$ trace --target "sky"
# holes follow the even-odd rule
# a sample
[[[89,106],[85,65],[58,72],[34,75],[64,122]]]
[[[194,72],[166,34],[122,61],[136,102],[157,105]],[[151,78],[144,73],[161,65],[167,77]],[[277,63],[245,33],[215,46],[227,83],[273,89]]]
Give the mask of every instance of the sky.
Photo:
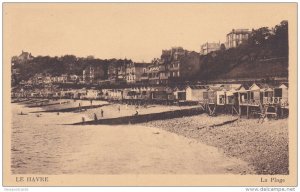
[[[288,20],[291,15],[285,8],[294,6],[290,4],[253,4],[237,4],[183,3],[175,4],[131,3],[107,4],[103,3],[91,4],[35,4],[31,3],[23,4],[13,4],[5,3],[4,8],[4,36],[5,50],[12,55],[19,55],[22,50],[31,52],[33,56],[42,55],[59,56],[71,54],[81,57],[92,55],[97,58],[105,59],[116,58],[126,58],[139,62],[143,61],[149,62],[156,57],[160,57],[162,49],[169,49],[175,46],[181,46],[185,49],[199,52],[201,44],[208,42],[225,42],[227,34],[234,28],[242,28],[255,29],[265,26],[272,27],[284,20]]]

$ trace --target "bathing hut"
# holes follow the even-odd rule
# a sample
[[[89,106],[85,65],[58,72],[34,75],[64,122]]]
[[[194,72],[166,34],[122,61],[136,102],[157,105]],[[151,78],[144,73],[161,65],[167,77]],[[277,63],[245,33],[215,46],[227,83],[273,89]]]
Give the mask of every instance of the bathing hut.
[[[278,87],[274,88],[274,95],[273,99],[274,103],[276,102],[280,102],[278,103],[283,107],[289,106],[288,105],[288,84],[282,84]]]
[[[149,87],[144,86],[140,88],[141,94],[140,95],[140,99],[146,101],[148,101],[151,97],[151,91]]]
[[[98,90],[92,89],[88,89],[86,93],[86,96],[84,96],[88,99],[99,99],[100,97],[100,91]]]
[[[203,92],[205,92],[207,90],[208,86],[202,85],[190,85],[185,88],[186,96],[186,100],[189,101],[199,101],[203,100]]]
[[[169,86],[166,86],[165,89],[167,95],[167,99],[169,103],[173,103],[175,100],[175,96],[173,92],[173,88]]]
[[[244,91],[245,90],[241,90],[239,93],[239,98],[240,104],[244,105],[257,106],[258,106],[263,103],[264,99],[265,101],[269,100],[272,95],[271,93],[273,92],[272,88],[268,85],[267,84],[253,83],[252,86],[250,86],[248,90]],[[245,93],[246,91],[247,95],[243,94],[241,93]],[[264,98],[265,96],[265,100]]]
[[[238,91],[243,90],[245,90],[245,87],[241,84],[226,84],[225,83],[224,88],[226,91],[225,96],[226,98],[225,103],[226,101],[226,105],[237,105],[238,103]]]
[[[73,99],[81,99],[86,98],[87,92],[85,88],[81,89],[80,89],[74,92]]]
[[[122,90],[116,89],[112,89],[108,91],[109,99],[114,100],[121,100],[122,98]]]
[[[167,100],[168,96],[166,90],[167,89],[163,86],[156,86],[158,87],[153,87],[151,91],[152,96],[152,100],[157,101],[163,101]]]
[[[131,100],[135,99],[136,94],[136,90],[133,88],[127,88],[123,90],[123,99],[126,100]]]
[[[173,91],[174,97],[175,95],[175,100],[180,101],[185,101],[186,99],[186,90],[184,86],[177,86]]]
[[[203,98],[205,103],[212,104],[223,103],[217,100],[220,100],[224,95],[224,99],[225,101],[225,97],[223,85],[210,85],[206,91],[203,91]]]
[[[225,94],[223,86],[219,85],[211,85],[205,90],[203,90],[203,100],[199,102],[203,109],[207,111],[209,115],[215,115],[216,109],[217,109],[217,105],[223,105],[223,102],[225,105]]]
[[[222,90],[216,91],[217,103],[217,105],[225,105],[226,103],[226,90],[224,89],[220,89]]]

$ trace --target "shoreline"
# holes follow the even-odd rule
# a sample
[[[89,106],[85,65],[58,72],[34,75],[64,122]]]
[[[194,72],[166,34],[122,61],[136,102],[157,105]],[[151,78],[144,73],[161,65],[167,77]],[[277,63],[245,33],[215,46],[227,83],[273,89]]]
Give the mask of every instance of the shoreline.
[[[27,113],[36,110],[22,105],[14,105],[13,109],[13,113],[15,117],[12,128],[12,171],[16,174],[75,174],[79,173],[96,174],[232,174],[241,175],[254,173],[252,166],[249,166],[247,162],[235,157],[229,157],[219,151],[219,149],[199,142],[194,142],[188,138],[156,128],[145,126],[141,124],[131,125],[98,125],[76,126],[63,126],[62,121],[71,122],[76,120],[86,114],[70,113],[71,112],[61,113],[59,116],[55,113],[41,113],[41,117],[36,117],[32,112],[25,116],[21,116],[17,115],[17,111],[22,110]]]
[[[249,163],[259,175],[268,174],[272,175],[281,174],[285,175],[289,173],[288,151],[288,127],[287,125],[288,119],[268,120],[263,123],[257,123],[257,119],[237,119],[237,116],[226,115],[210,116],[206,114],[192,116],[185,116],[177,118],[158,120],[135,124],[129,126],[140,126],[153,127],[185,137],[219,149],[228,157],[235,157]],[[136,110],[135,106],[130,106],[112,103],[107,106],[101,108],[105,109],[105,114],[103,118],[117,118],[121,115],[127,115]],[[74,113],[66,112],[65,116],[74,119],[70,123],[80,122],[83,116],[87,122],[89,120],[93,121],[94,114],[99,115],[99,108],[96,108]],[[154,105],[146,109],[139,109],[147,112],[151,112],[159,110],[165,111],[167,106],[158,106]],[[68,107],[70,104],[61,104],[58,108]],[[27,108],[31,111],[38,110],[38,108]],[[170,105],[168,110],[174,110]],[[89,105],[88,101],[82,105]],[[84,125],[87,127],[97,125]],[[118,106],[122,109],[118,112]]]

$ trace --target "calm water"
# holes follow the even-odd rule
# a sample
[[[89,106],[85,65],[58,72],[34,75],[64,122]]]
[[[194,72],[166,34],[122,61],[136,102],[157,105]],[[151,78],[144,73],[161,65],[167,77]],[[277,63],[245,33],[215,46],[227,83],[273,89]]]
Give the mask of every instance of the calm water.
[[[81,121],[82,114],[68,113],[61,113],[58,115],[55,113],[44,113],[39,117],[29,111],[41,110],[37,108],[29,108],[16,104],[12,104],[13,112],[11,157],[12,169],[12,174],[204,174],[237,173],[248,168],[246,163],[237,159],[225,157],[222,152],[216,148],[205,145],[178,135],[154,128],[145,127],[137,125],[131,126],[108,126],[103,125],[83,126],[78,126],[62,125],[65,124]],[[18,115],[21,111],[29,115]]]

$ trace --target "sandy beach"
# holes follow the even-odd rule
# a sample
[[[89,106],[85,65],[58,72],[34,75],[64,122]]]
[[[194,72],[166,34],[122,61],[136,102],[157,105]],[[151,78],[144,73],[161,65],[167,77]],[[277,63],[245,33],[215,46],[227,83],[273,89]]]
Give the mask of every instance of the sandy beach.
[[[121,126],[99,125],[77,126],[63,125],[69,123],[79,122],[84,114],[87,119],[94,109],[79,113],[42,113],[39,117],[35,114],[30,112],[39,110],[42,108],[28,108],[23,105],[16,104],[12,104],[13,111],[12,142],[12,173],[17,174],[255,174],[254,167],[247,162],[239,158],[227,156],[222,148],[207,145],[206,143],[189,138],[177,133],[143,124]],[[106,109],[107,114],[120,113],[113,106],[113,110]],[[126,114],[135,110],[133,106],[130,106]],[[69,106],[64,104],[58,106],[62,108]],[[18,115],[21,111],[28,115]],[[167,106],[158,106],[165,109]]]

